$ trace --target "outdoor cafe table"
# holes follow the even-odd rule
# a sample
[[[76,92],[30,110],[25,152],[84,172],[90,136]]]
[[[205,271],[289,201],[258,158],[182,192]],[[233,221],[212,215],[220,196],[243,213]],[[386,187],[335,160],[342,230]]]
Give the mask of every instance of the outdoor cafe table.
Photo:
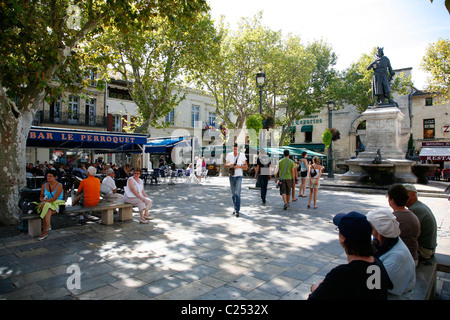
[[[27,187],[30,188],[40,188],[42,184],[45,180],[45,176],[27,176]]]

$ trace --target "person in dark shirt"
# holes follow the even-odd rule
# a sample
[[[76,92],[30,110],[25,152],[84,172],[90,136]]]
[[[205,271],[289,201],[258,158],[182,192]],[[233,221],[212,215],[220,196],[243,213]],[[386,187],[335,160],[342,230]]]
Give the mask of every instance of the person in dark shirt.
[[[338,214],[333,218],[333,223],[339,228],[339,240],[347,255],[348,264],[340,265],[331,270],[320,284],[314,284],[311,288],[311,293],[307,300],[386,300],[388,296],[388,289],[392,289],[392,284],[386,271],[380,260],[374,256],[375,250],[371,242],[372,227],[365,216],[357,212],[352,211],[346,214],[342,213]]]

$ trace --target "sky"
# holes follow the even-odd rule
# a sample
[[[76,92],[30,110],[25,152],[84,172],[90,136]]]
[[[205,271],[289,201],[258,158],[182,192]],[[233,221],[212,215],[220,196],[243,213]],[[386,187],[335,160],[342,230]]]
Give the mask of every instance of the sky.
[[[384,54],[389,58],[394,69],[412,68],[412,79],[416,88],[425,89],[427,74],[419,67],[429,45],[439,39],[450,39],[450,15],[446,9],[443,0],[434,0],[432,4],[429,0],[208,0],[210,4],[212,17],[218,20],[223,14],[231,29],[236,29],[238,21],[243,17],[252,17],[259,11],[263,12],[263,24],[274,30],[281,30],[284,35],[292,33],[300,36],[304,44],[316,40],[324,40],[331,46],[338,57],[336,68],[342,71],[358,60],[364,54],[369,54],[374,47],[384,47]]]

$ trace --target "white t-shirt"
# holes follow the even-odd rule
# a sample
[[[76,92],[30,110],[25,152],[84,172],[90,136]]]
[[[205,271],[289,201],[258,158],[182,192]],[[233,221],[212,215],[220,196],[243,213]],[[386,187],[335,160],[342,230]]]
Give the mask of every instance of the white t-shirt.
[[[108,175],[103,180],[101,186],[101,193],[108,195],[113,194],[113,190],[117,188],[114,180]]]
[[[235,152],[231,152],[227,154],[226,158],[226,162],[232,164],[236,163],[239,166],[243,166],[245,162],[247,159],[245,155],[246,154],[240,153],[238,151],[238,155],[235,158],[234,153]],[[243,176],[243,169],[241,168],[237,168],[236,170],[235,168],[235,173],[232,177]]]

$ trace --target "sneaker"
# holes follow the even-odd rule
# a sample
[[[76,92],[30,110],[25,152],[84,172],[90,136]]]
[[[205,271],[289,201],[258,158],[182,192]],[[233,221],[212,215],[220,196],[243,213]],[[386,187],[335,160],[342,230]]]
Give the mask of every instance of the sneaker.
[[[235,216],[238,217],[239,217],[239,212],[236,212]]]

